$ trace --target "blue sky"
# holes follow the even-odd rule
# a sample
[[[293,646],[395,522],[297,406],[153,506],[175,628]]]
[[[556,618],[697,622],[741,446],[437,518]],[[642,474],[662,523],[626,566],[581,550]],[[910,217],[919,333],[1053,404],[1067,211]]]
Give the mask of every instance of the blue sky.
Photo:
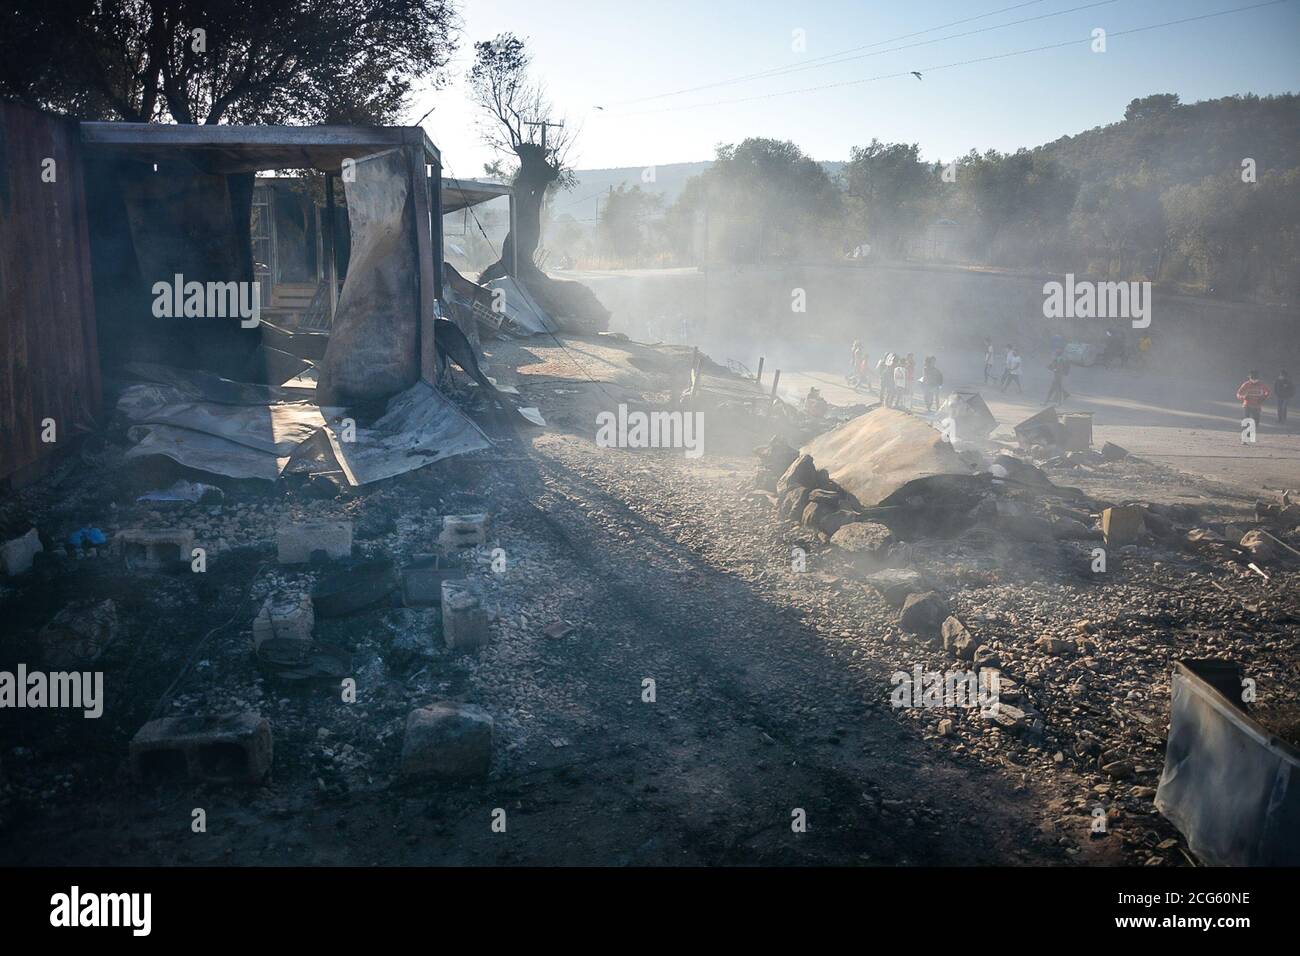
[[[423,125],[443,152],[444,162],[456,176],[478,176],[491,154],[482,145],[464,83],[474,42],[508,30],[529,40],[536,77],[543,80],[560,113],[579,130],[574,158],[579,168],[654,165],[711,158],[715,145],[757,135],[792,140],[819,160],[845,159],[851,147],[872,140],[919,142],[925,159],[946,159],[972,148],[1016,149],[1119,120],[1131,98],[1157,92],[1176,92],[1186,102],[1245,92],[1262,94],[1300,91],[1300,0],[1124,36],[1108,36],[1106,53],[1092,53],[1087,40],[1095,27],[1110,33],[1245,6],[1253,0],[1115,0],[1079,10],[1097,0],[915,0],[905,3],[834,0],[465,0],[461,8],[464,29],[450,87],[415,97],[411,120],[435,108]],[[817,58],[860,47],[849,61],[662,98],[649,97],[768,70],[811,65]],[[1067,47],[927,72],[921,81],[909,76],[853,83],[864,78],[928,68],[1072,40]],[[838,88],[716,105],[703,105],[839,82]],[[1004,12],[937,30],[933,28],[999,10]],[[806,50],[793,50],[796,29],[804,32]],[[940,39],[979,29],[973,36]]]

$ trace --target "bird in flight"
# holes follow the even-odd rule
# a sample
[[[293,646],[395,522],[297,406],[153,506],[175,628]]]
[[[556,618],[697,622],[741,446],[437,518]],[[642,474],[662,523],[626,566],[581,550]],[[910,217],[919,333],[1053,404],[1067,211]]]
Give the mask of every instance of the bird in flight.
[[[915,71],[910,71],[912,75],[916,77],[918,81],[922,79],[922,75],[921,72]]]

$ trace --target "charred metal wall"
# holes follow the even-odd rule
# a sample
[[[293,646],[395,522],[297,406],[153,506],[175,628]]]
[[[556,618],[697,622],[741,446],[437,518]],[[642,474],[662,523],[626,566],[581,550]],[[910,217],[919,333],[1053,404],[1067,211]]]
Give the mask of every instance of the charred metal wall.
[[[101,395],[79,127],[77,123],[0,101],[0,479],[39,463],[73,438],[99,414]],[[55,442],[42,442],[45,420],[53,420]]]

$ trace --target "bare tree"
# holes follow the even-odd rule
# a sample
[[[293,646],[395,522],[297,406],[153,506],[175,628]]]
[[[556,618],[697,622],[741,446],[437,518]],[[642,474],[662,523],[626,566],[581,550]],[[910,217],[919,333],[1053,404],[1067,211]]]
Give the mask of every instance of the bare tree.
[[[557,117],[542,85],[529,77],[530,56],[522,39],[505,32],[492,40],[475,42],[475,61],[469,76],[474,98],[483,111],[482,133],[485,143],[517,163],[513,177],[515,192],[515,222],[503,245],[501,259],[482,274],[482,282],[515,272],[516,252],[519,272],[532,278],[540,274],[533,260],[540,240],[542,206],[548,189],[555,184],[566,185],[572,181],[572,171],[566,163],[576,132]],[[493,167],[503,169],[499,162]]]

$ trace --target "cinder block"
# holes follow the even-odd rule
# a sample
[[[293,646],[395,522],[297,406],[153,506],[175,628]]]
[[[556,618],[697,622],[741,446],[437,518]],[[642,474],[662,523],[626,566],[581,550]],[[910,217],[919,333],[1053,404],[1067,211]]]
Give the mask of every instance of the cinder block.
[[[441,532],[438,537],[438,545],[447,550],[483,546],[487,540],[487,514],[472,514],[471,515],[443,516]]]
[[[486,611],[482,607],[481,600],[464,581],[444,580],[442,584],[442,625],[445,644],[450,649],[457,651],[477,651],[488,643],[489,635]]]
[[[218,783],[262,783],[269,775],[272,763],[272,737],[269,722],[257,713],[244,713],[239,715],[173,717],[150,721],[136,735],[130,744],[130,759],[132,770],[137,779],[146,782],[187,779]]]
[[[128,529],[121,532],[115,537],[129,571],[143,571],[173,570],[191,560],[194,538],[193,531],[185,529]]]
[[[485,776],[490,769],[494,722],[490,715],[479,706],[449,702],[438,702],[428,707],[414,710],[408,716],[401,757],[401,773],[403,777],[420,778],[462,779]]]
[[[403,601],[407,607],[437,605],[441,604],[442,592],[442,583],[447,580],[457,580],[464,579],[466,575],[465,569],[460,567],[438,567],[436,560],[432,555],[416,555],[412,563],[401,571]]]
[[[306,659],[313,641],[314,611],[311,596],[305,592],[278,593],[267,597],[253,623],[253,636],[255,652],[262,660],[287,664],[300,663]]]
[[[8,575],[13,576],[24,573],[31,568],[35,554],[42,552],[43,547],[36,529],[32,528],[25,535],[8,541],[0,546],[0,565]]]
[[[280,564],[301,564],[309,562],[316,551],[322,552],[330,559],[346,558],[351,555],[353,530],[351,521],[309,521],[283,525],[277,529],[278,560]]]
[[[1143,511],[1141,507],[1136,505],[1109,507],[1102,512],[1101,521],[1105,544],[1109,547],[1116,547],[1136,542],[1144,529]]]

